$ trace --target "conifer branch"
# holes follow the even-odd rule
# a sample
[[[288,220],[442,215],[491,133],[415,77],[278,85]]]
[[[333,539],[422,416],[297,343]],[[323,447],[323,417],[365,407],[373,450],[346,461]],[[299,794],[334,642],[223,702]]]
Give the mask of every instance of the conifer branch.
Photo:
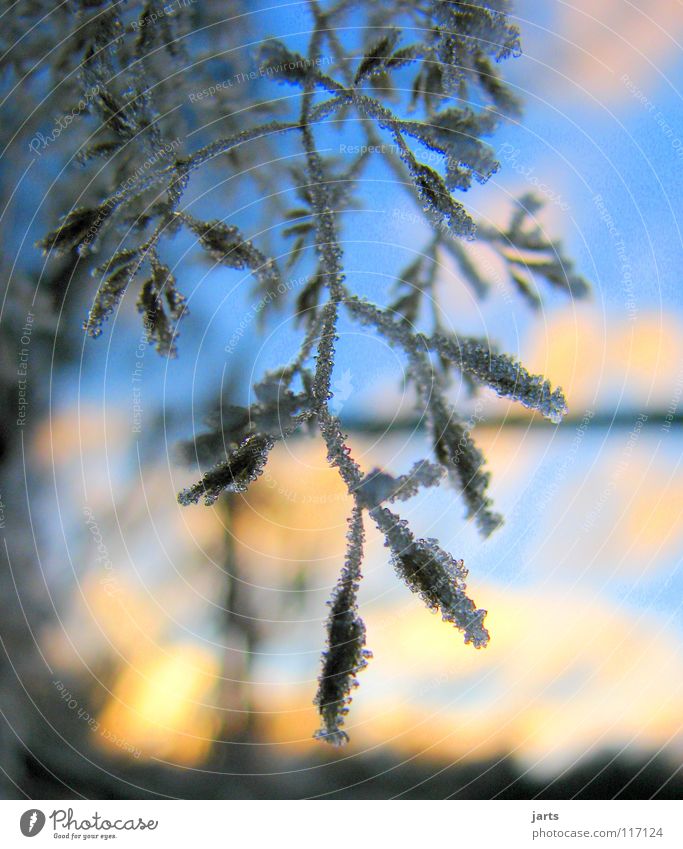
[[[162,59],[209,60],[184,37],[191,32],[191,18],[184,14],[155,28],[149,23],[162,9],[156,0],[107,6],[77,0],[82,56],[81,85],[93,87],[94,140],[84,144],[81,158],[87,168],[92,161],[108,163],[106,186],[91,201],[71,210],[38,244],[48,253],[77,253],[85,259],[97,249],[108,258],[93,269],[100,282],[85,327],[95,337],[139,278],[137,302],[151,341],[163,355],[176,355],[178,324],[187,312],[178,282],[163,259],[164,243],[182,230],[192,236],[198,251],[225,268],[249,273],[260,293],[279,287],[288,269],[307,262],[307,279],[291,307],[303,327],[301,344],[290,360],[252,386],[254,401],[247,407],[232,405],[216,410],[206,431],[181,447],[181,455],[201,468],[200,480],[177,495],[181,504],[213,503],[224,493],[243,493],[262,473],[274,445],[307,426],[320,432],[330,465],[336,468],[353,502],[344,564],[330,602],[327,639],[316,702],[322,719],[318,738],[337,745],[348,740],[343,724],[357,675],[366,664],[365,627],[357,611],[366,512],[384,536],[397,576],[477,648],[486,646],[485,610],[477,608],[466,591],[467,570],[433,539],[421,539],[387,506],[412,497],[448,478],[484,537],[503,521],[493,508],[484,456],[472,438],[472,429],[447,398],[455,372],[474,390],[484,386],[558,423],[567,411],[563,393],[488,342],[445,330],[438,314],[440,250],[453,257],[463,281],[481,298],[492,288],[464,244],[476,235],[504,260],[511,283],[534,308],[540,303],[540,283],[580,298],[589,290],[557,240],[547,238],[534,219],[541,206],[532,195],[521,198],[504,230],[476,222],[456,193],[467,191],[474,181],[486,183],[499,166],[487,141],[505,117],[520,118],[520,102],[499,73],[498,62],[519,53],[519,30],[509,21],[507,0],[394,0],[390,3],[308,2],[313,26],[305,57],[275,38],[262,43],[258,77],[297,87],[297,114],[286,114],[271,98],[249,99],[243,86],[228,110],[216,91],[208,113],[228,126],[214,139],[183,124],[182,104],[195,103],[181,76],[169,75]],[[400,475],[378,468],[365,472],[353,457],[341,420],[330,411],[339,316],[342,306],[354,322],[371,328],[404,354],[416,399],[428,425],[433,455]],[[383,154],[397,181],[432,228],[424,250],[400,275],[392,292],[379,292],[375,303],[358,297],[346,280],[340,232],[351,194],[370,158],[362,152],[344,168],[315,143],[321,124],[345,130],[348,115],[371,147],[387,137],[393,142]],[[216,169],[242,186],[247,179],[262,193],[270,183],[293,181],[297,205],[272,209],[282,216],[282,238],[292,240],[286,267],[274,258],[279,255],[231,220],[190,212],[185,193],[200,169]],[[362,55],[349,57],[337,30],[349,13],[368,24]],[[178,149],[169,142],[180,128],[199,139],[193,150]],[[300,158],[287,166],[280,156],[257,157],[278,143]],[[400,96],[406,86],[413,92],[408,106]],[[322,67],[321,57],[326,44],[332,60]],[[432,304],[430,315],[425,308],[425,293]]]

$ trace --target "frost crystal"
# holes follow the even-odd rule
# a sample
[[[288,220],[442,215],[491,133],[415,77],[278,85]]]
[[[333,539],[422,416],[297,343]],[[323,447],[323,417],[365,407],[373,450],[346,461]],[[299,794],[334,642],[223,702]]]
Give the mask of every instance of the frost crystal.
[[[376,508],[371,514],[378,526],[386,535],[387,545],[391,548],[395,570],[413,592],[418,593],[428,607],[440,610],[443,619],[452,623],[464,633],[465,643],[471,643],[478,648],[485,646],[489,640],[489,633],[482,625],[487,611],[479,609],[467,595],[465,581],[467,573],[462,560],[457,561],[439,547],[435,539],[415,539],[404,521],[385,508]]]
[[[208,506],[212,505],[223,491],[234,492],[244,492],[253,481],[261,474],[274,443],[264,435],[257,434],[248,438],[230,454],[226,461],[218,465],[206,473],[198,483],[182,491],[178,496],[179,503],[185,506],[197,502],[204,496],[204,503]]]
[[[85,252],[95,240],[109,215],[114,211],[107,204],[103,204],[94,208],[80,207],[73,210],[66,215],[60,226],[51,232],[36,244],[46,252],[51,250],[59,254],[65,253],[76,247],[80,252]]]
[[[348,742],[348,736],[342,728],[351,698],[351,690],[358,684],[356,676],[366,666],[371,654],[365,647],[366,629],[357,609],[357,592],[360,579],[364,537],[361,508],[356,507],[349,520],[348,545],[345,564],[329,605],[330,611],[327,623],[327,648],[322,657],[322,671],[319,681],[319,687],[314,702],[318,707],[323,723],[321,729],[314,736],[337,747]]]
[[[511,357],[494,351],[489,344],[474,339],[434,334],[427,343],[449,362],[476,379],[494,389],[499,395],[508,397],[521,403],[528,408],[537,410],[554,423],[559,423],[567,411],[566,401],[560,388],[553,390],[549,381],[538,375],[532,375]]]

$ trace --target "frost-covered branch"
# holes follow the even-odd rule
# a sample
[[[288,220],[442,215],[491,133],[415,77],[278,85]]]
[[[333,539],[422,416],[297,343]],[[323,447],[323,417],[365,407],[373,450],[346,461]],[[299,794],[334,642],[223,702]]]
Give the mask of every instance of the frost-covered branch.
[[[318,431],[352,501],[345,561],[331,599],[322,672],[316,698],[322,725],[317,737],[337,745],[349,739],[342,727],[357,675],[366,664],[365,628],[357,610],[366,513],[382,532],[398,577],[465,635],[465,642],[481,648],[489,641],[484,616],[467,594],[467,570],[433,539],[421,539],[388,507],[448,478],[484,536],[493,532],[503,520],[493,508],[484,456],[447,394],[455,371],[475,390],[485,386],[557,423],[567,411],[562,392],[487,341],[445,331],[438,316],[440,250],[453,257],[462,279],[481,298],[492,288],[463,245],[476,234],[503,259],[513,284],[533,307],[540,302],[539,282],[581,297],[588,289],[557,241],[548,239],[534,220],[540,206],[530,195],[522,198],[505,230],[477,224],[459,196],[475,182],[486,183],[500,166],[487,140],[506,118],[520,119],[520,103],[497,69],[500,61],[519,52],[519,30],[509,21],[507,0],[410,0],[310,3],[311,35],[305,56],[276,39],[266,39],[259,50],[259,86],[276,82],[295,87],[295,97],[280,105],[269,93],[255,98],[241,90],[203,106],[184,78],[169,75],[159,57],[183,55],[197,67],[211,60],[183,37],[191,31],[191,18],[183,13],[163,28],[146,26],[162,4],[148,0],[103,8],[82,0],[74,4],[83,23],[81,82],[98,90],[90,113],[97,126],[80,159],[107,163],[92,201],[71,209],[39,245],[48,253],[76,253],[85,259],[97,249],[107,258],[93,269],[99,283],[85,328],[94,337],[139,278],[137,305],[160,353],[175,355],[179,324],[187,312],[179,284],[164,259],[165,244],[183,230],[210,262],[251,275],[257,293],[278,288],[286,270],[307,263],[305,283],[289,307],[302,328],[301,343],[288,362],[264,375],[253,388],[253,404],[218,409],[207,430],[182,447],[183,456],[200,464],[201,478],[177,496],[181,504],[212,503],[224,493],[244,492],[262,473],[274,445],[305,427]],[[434,455],[401,474],[378,468],[365,472],[353,457],[341,420],[330,411],[340,309],[402,351],[420,409],[428,425]],[[362,152],[343,169],[316,139],[322,127],[362,133],[370,146],[391,139],[384,156],[397,182],[432,230],[423,253],[404,270],[393,291],[378,290],[373,302],[359,298],[347,280],[340,235],[352,192],[369,160]],[[251,191],[273,194],[271,184],[285,185],[296,194],[296,205],[271,200],[270,215],[282,215],[279,237],[290,248],[272,251],[263,238],[250,235],[248,221],[233,222],[231,204],[248,180]],[[204,172],[220,174],[226,218],[190,212],[189,186]],[[362,55],[347,56],[342,29],[350,14],[367,25]],[[195,145],[175,146],[181,127]],[[431,316],[425,315],[425,294],[433,306]],[[219,119],[221,135],[209,137]],[[288,157],[272,149],[287,145]]]

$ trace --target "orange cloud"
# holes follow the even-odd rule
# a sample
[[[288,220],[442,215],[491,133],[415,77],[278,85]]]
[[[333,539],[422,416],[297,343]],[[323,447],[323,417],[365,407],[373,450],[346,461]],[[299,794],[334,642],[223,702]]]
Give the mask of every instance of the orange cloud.
[[[366,615],[370,644],[375,656],[363,677],[348,723],[353,754],[378,745],[388,746],[408,754],[422,754],[444,761],[489,757],[512,752],[529,765],[549,772],[570,764],[587,752],[625,746],[651,750],[669,743],[683,745],[683,669],[678,636],[662,627],[654,617],[635,614],[573,591],[513,590],[481,586],[475,588],[475,597],[488,605],[492,642],[481,652],[464,645],[456,632],[415,604]],[[304,750],[310,747],[309,736],[318,725],[310,700],[310,684],[296,696],[261,692],[261,705],[270,712],[264,727],[269,740]]]
[[[593,575],[614,576],[619,580],[651,579],[656,572],[667,566],[680,549],[683,541],[683,464],[676,464],[668,453],[657,453],[659,439],[674,439],[673,433],[665,437],[659,427],[652,433],[642,431],[639,436],[634,424],[634,429],[620,429],[611,435],[609,447],[602,450],[594,465],[589,464],[590,458],[576,466],[572,473],[544,499],[545,508],[542,512],[543,532],[534,561],[545,575],[556,568],[564,574],[587,570]]]
[[[550,25],[550,31],[537,27],[534,22],[545,17],[547,3],[540,0],[525,0],[516,7],[522,21],[526,53],[549,67],[550,73],[540,73],[546,97],[550,86],[569,94],[586,92],[602,101],[631,100],[632,96],[620,78],[626,73],[641,89],[655,88],[667,75],[672,78],[671,62],[678,60],[683,32],[683,10],[678,0],[651,0],[646,4],[638,4],[623,0],[574,0],[570,3],[554,4],[555,16]]]
[[[555,385],[562,385],[572,410],[577,414],[601,399],[611,406],[621,403],[635,406],[647,403],[668,407],[683,375],[683,327],[679,318],[672,315],[640,314],[635,322],[600,317],[591,305],[573,306],[547,315],[544,322],[538,324],[523,360],[529,370],[545,374]]]

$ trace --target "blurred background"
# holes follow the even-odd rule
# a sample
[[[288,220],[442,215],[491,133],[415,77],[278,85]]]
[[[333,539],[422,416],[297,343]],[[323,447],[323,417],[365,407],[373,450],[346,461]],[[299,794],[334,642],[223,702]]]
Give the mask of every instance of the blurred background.
[[[189,301],[176,360],[163,360],[147,343],[132,295],[95,341],[81,331],[95,283],[72,257],[48,264],[33,245],[71,202],[80,130],[69,127],[36,156],[35,134],[48,136],[60,111],[60,94],[39,70],[21,90],[21,70],[4,69],[1,196],[3,281],[0,451],[2,791],[6,797],[389,798],[681,797],[683,790],[682,450],[683,326],[681,213],[683,149],[682,71],[683,2],[654,0],[643,10],[624,0],[516,0],[525,54],[502,69],[527,102],[523,123],[508,122],[492,140],[503,167],[486,186],[474,188],[464,200],[479,219],[501,226],[514,198],[531,190],[545,200],[542,225],[562,242],[594,289],[586,302],[550,294],[535,314],[508,285],[500,261],[475,242],[466,248],[495,284],[486,301],[476,300],[446,256],[437,258],[444,319],[460,331],[487,336],[566,391],[570,415],[557,427],[488,392],[457,399],[465,415],[477,408],[475,438],[487,458],[494,501],[506,524],[487,541],[480,540],[457,494],[443,486],[420,494],[401,510],[421,536],[431,536],[468,565],[473,598],[489,611],[490,647],[476,652],[406,589],[393,573],[381,538],[369,532],[360,603],[374,657],[360,679],[347,724],[351,745],[334,751],[311,739],[319,723],[314,705],[328,599],[343,560],[349,500],[319,441],[302,434],[276,446],[263,476],[245,494],[226,497],[213,506],[179,507],[175,494],[197,476],[180,461],[176,444],[198,432],[217,397],[245,403],[252,381],[294,353],[299,334],[286,303],[264,315],[244,274],[188,260],[176,272]],[[403,472],[430,450],[403,385],[404,361],[384,341],[350,324],[342,324],[333,403],[361,465]],[[423,248],[429,234],[378,159],[365,172],[342,230],[347,270],[355,290],[378,298]],[[254,40],[230,51],[231,73],[253,66],[253,45],[266,35],[305,40],[307,19],[304,5],[249,6]],[[269,212],[254,189],[242,203],[267,234]],[[345,156],[339,138],[330,136],[325,149]]]

